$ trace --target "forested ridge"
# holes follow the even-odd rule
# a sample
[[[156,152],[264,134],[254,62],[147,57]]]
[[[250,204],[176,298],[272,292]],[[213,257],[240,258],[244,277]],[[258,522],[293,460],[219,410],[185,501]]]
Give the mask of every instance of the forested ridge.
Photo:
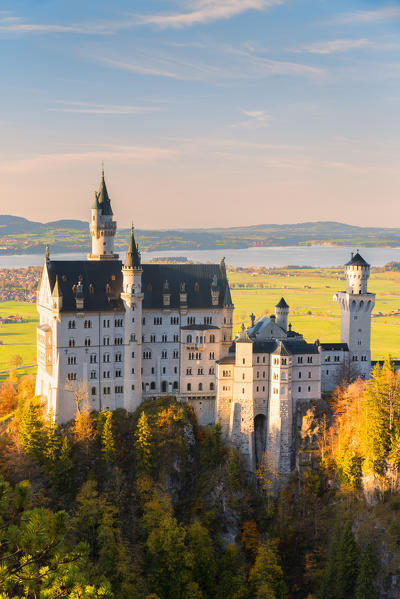
[[[80,408],[75,420],[62,427],[55,425],[34,396],[33,377],[13,378],[5,384],[8,395],[13,391],[14,417],[5,427],[0,437],[0,598],[28,598],[237,599],[391,599],[399,596],[400,552],[400,379],[389,358],[381,369],[376,368],[369,382],[359,380],[342,386],[324,404],[311,407],[302,420],[297,450],[298,469],[275,498],[276,475],[264,465],[249,479],[240,455],[223,443],[220,427],[199,428],[192,408],[169,398],[145,402],[133,415],[122,410],[99,413]]]

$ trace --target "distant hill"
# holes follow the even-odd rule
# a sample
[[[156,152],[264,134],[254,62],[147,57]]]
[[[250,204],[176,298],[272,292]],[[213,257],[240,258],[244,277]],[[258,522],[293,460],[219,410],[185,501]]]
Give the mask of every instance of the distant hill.
[[[338,222],[326,222],[320,221],[295,224],[265,224],[241,227],[197,229],[151,230],[136,230],[137,239],[142,250],[150,251],[163,250],[178,250],[240,248],[255,246],[288,246],[321,244],[384,247],[400,246],[400,228],[359,227]],[[33,221],[20,217],[0,214],[0,254],[41,252],[46,242],[52,246],[52,251],[88,251],[90,241],[87,222],[79,220],[61,220],[43,223]],[[119,229],[116,239],[116,245],[119,250],[125,249],[129,233],[129,229]]]

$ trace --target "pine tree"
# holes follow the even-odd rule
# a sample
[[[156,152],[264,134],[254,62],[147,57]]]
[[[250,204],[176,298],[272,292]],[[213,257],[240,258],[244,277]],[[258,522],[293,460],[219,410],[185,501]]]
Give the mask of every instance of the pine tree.
[[[344,525],[340,540],[337,556],[336,594],[335,599],[347,599],[353,595],[355,583],[358,572],[358,561],[359,557],[357,545],[352,530],[352,523],[348,520]]]
[[[139,470],[146,472],[150,471],[151,467],[151,432],[146,414],[142,411],[137,425],[137,429],[135,433],[136,462]]]
[[[271,542],[260,544],[254,565],[250,571],[249,576],[249,583],[254,593],[255,597],[260,597],[260,599],[268,599],[271,597],[278,599],[284,596],[284,587],[283,572],[275,544]]]
[[[71,456],[71,449],[67,437],[64,437],[61,444],[57,461],[54,463],[52,471],[52,477],[53,483],[59,494],[66,494],[70,493],[73,487],[73,479],[74,465]]]
[[[336,599],[335,591],[337,571],[337,563],[340,540],[340,529],[336,527],[329,549],[328,557],[325,566],[320,588],[318,595],[318,599]]]
[[[24,408],[22,414],[18,432],[19,439],[23,449],[27,454],[38,459],[42,458],[43,434],[43,422],[40,416],[38,407],[33,401],[29,401]]]
[[[372,549],[371,545],[367,545],[364,551],[362,552],[359,563],[359,571],[356,584],[355,599],[377,599],[378,596],[375,585],[375,580],[377,572],[377,559]]]
[[[43,454],[46,461],[50,464],[54,464],[58,457],[60,450],[61,446],[61,442],[59,432],[59,428],[53,417],[50,413],[48,419],[45,424],[43,434],[44,439]]]
[[[210,597],[214,596],[216,569],[216,563],[213,545],[211,538],[206,528],[200,522],[196,521],[188,528],[187,534],[188,542],[188,546],[193,556],[193,579],[199,586],[205,597]]]
[[[101,436],[102,447],[101,448],[104,459],[108,462],[111,463],[115,461],[116,451],[115,444],[112,427],[112,412],[108,411],[105,415],[105,419],[103,428]]]

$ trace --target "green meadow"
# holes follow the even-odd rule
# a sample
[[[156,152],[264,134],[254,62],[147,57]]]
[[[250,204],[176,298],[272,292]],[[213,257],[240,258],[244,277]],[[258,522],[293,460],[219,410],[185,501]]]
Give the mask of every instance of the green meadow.
[[[235,305],[234,320],[236,332],[243,321],[247,324],[252,311],[256,316],[273,314],[275,305],[283,295],[290,307],[289,323],[291,321],[294,330],[301,332],[308,341],[312,342],[316,339],[326,342],[333,341],[340,341],[340,313],[338,304],[332,300],[335,292],[345,289],[345,283],[343,271],[332,269],[311,269],[287,270],[282,269],[263,274],[228,272],[233,301]],[[400,358],[400,314],[394,316],[393,312],[400,309],[400,272],[372,273],[369,283],[369,291],[376,293],[376,302],[373,314],[381,312],[383,316],[372,318],[372,355],[374,359],[381,359],[388,353]],[[256,288],[262,284],[263,288]],[[241,284],[245,288],[238,288]]]
[[[2,343],[0,346],[0,370],[8,369],[10,361],[14,356],[18,355],[22,356],[23,364],[29,365],[36,362],[36,329],[38,322],[38,317],[35,304],[30,303],[9,301],[0,303],[0,317],[3,318],[9,315],[20,314],[26,322],[22,323],[0,324],[0,339]],[[29,369],[29,373],[35,372],[35,369]],[[0,380],[6,377],[0,373]],[[19,371],[21,375],[25,371]]]
[[[294,330],[301,332],[308,341],[312,342],[317,338],[325,342],[340,340],[340,313],[337,303],[332,300],[335,292],[345,288],[344,276],[342,271],[331,269],[270,270],[268,274],[260,274],[245,272],[228,272],[233,301],[235,305],[234,320],[234,333],[238,330],[242,322],[250,324],[250,315],[253,311],[256,317],[273,313],[275,305],[283,295],[290,307],[290,321]],[[388,353],[400,359],[400,314],[395,316],[394,311],[400,310],[400,272],[395,272],[371,273],[369,290],[377,294],[374,314],[383,313],[372,319],[372,354],[374,359],[381,359]],[[1,302],[0,307],[0,317],[11,315],[20,314],[26,322],[0,325],[0,371],[9,368],[10,360],[16,355],[20,355],[26,365],[36,363],[36,328],[38,320],[35,304],[19,302]],[[0,379],[5,377],[0,372]]]

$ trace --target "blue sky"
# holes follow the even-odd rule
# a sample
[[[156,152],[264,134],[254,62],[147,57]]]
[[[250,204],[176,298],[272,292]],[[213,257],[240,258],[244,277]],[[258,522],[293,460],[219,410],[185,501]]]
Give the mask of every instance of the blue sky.
[[[400,226],[399,194],[400,2],[292,0],[181,0],[147,1],[3,0],[0,5],[0,75],[2,80],[0,102],[0,211],[45,221],[61,218],[87,218],[94,189],[98,186],[102,159],[117,219],[122,227],[134,221],[138,228],[160,228],[335,220],[363,225]]]

